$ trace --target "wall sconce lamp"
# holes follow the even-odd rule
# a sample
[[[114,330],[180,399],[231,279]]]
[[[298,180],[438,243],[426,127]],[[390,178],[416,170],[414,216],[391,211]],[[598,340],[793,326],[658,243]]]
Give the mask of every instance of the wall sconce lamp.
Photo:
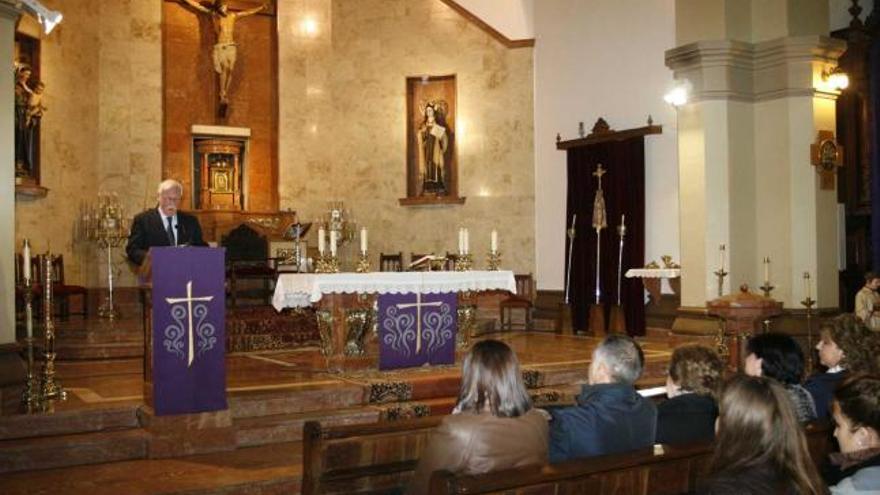
[[[20,0],[23,10],[35,17],[42,26],[46,35],[48,35],[54,28],[63,19],[63,15],[59,12],[50,10],[38,0]]]
[[[689,99],[692,87],[691,83],[686,80],[677,82],[673,88],[664,95],[664,101],[669,104],[677,108],[687,103]]]
[[[834,89],[841,91],[847,88],[849,84],[849,77],[839,66],[829,70],[824,70],[822,73],[822,80]]]

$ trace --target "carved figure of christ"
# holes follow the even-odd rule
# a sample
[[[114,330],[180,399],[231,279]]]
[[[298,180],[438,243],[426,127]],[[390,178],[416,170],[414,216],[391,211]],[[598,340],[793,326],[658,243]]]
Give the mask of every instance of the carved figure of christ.
[[[429,306],[437,307],[442,306],[443,303],[439,301],[423,303],[421,301],[421,293],[416,293],[416,303],[399,304],[395,306],[400,309],[404,309],[414,307],[416,308],[416,346],[415,350],[416,354],[419,354],[421,349],[421,333],[422,317],[421,310],[423,306]]]
[[[212,300],[215,296],[193,297],[192,292],[192,282],[190,279],[186,286],[186,297],[182,298],[166,298],[166,302],[169,304],[174,304],[182,302],[187,302],[188,330],[188,367],[190,367],[194,359],[193,319],[193,302],[203,301],[207,302]]]

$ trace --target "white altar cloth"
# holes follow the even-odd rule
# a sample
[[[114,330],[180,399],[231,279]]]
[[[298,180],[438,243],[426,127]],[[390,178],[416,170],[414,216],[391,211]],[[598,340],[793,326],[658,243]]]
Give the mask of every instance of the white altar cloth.
[[[279,275],[273,297],[273,306],[279,311],[285,308],[307,307],[321,299],[324,294],[341,293],[373,294],[396,293],[433,293],[500,290],[516,293],[516,285],[513,271],[439,271],[437,272],[382,272],[360,273],[306,274],[286,273]]]

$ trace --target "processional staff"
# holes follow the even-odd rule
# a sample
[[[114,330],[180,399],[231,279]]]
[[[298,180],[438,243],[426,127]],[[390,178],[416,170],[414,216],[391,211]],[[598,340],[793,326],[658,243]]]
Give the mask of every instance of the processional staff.
[[[569,244],[568,259],[566,279],[565,296],[565,305],[569,304],[570,285],[571,269],[573,249],[573,244],[576,233],[576,227],[575,229],[577,213],[575,213],[572,218],[571,225],[567,232],[569,240]]]
[[[607,217],[604,196],[602,186],[602,176],[607,172],[599,163],[596,170],[592,175],[596,176],[598,180],[598,184],[596,194],[594,200],[592,225],[596,232],[597,240],[596,255],[596,273],[595,296],[595,303],[599,305],[601,296],[600,277],[601,230],[607,227]]]

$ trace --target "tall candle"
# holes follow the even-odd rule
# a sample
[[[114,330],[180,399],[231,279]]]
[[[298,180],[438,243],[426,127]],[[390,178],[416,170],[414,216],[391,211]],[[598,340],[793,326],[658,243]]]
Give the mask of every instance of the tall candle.
[[[330,253],[332,257],[335,257],[337,253],[337,231],[333,229],[330,233]]]
[[[494,255],[497,251],[497,245],[498,237],[497,230],[492,229],[491,233],[490,242],[490,250]]]
[[[325,231],[323,227],[318,229],[318,248],[319,254],[323,256],[325,251]]]
[[[765,256],[764,261],[764,280],[765,286],[769,287],[770,285],[770,258]]]
[[[805,299],[811,299],[811,294],[810,273],[808,272],[804,272],[804,283]]]
[[[720,271],[724,272],[725,264],[725,252],[726,246],[722,243],[720,246]]]
[[[367,230],[364,226],[361,230],[360,245],[361,249],[361,253],[366,256],[367,250]]]
[[[28,238],[23,241],[23,276],[26,282],[31,279],[31,252]]]
[[[466,256],[469,252],[469,233],[467,228],[465,228],[463,232],[464,232],[464,253]]]
[[[458,233],[458,251],[459,255],[463,255],[464,253],[464,237],[463,228],[460,227]]]

